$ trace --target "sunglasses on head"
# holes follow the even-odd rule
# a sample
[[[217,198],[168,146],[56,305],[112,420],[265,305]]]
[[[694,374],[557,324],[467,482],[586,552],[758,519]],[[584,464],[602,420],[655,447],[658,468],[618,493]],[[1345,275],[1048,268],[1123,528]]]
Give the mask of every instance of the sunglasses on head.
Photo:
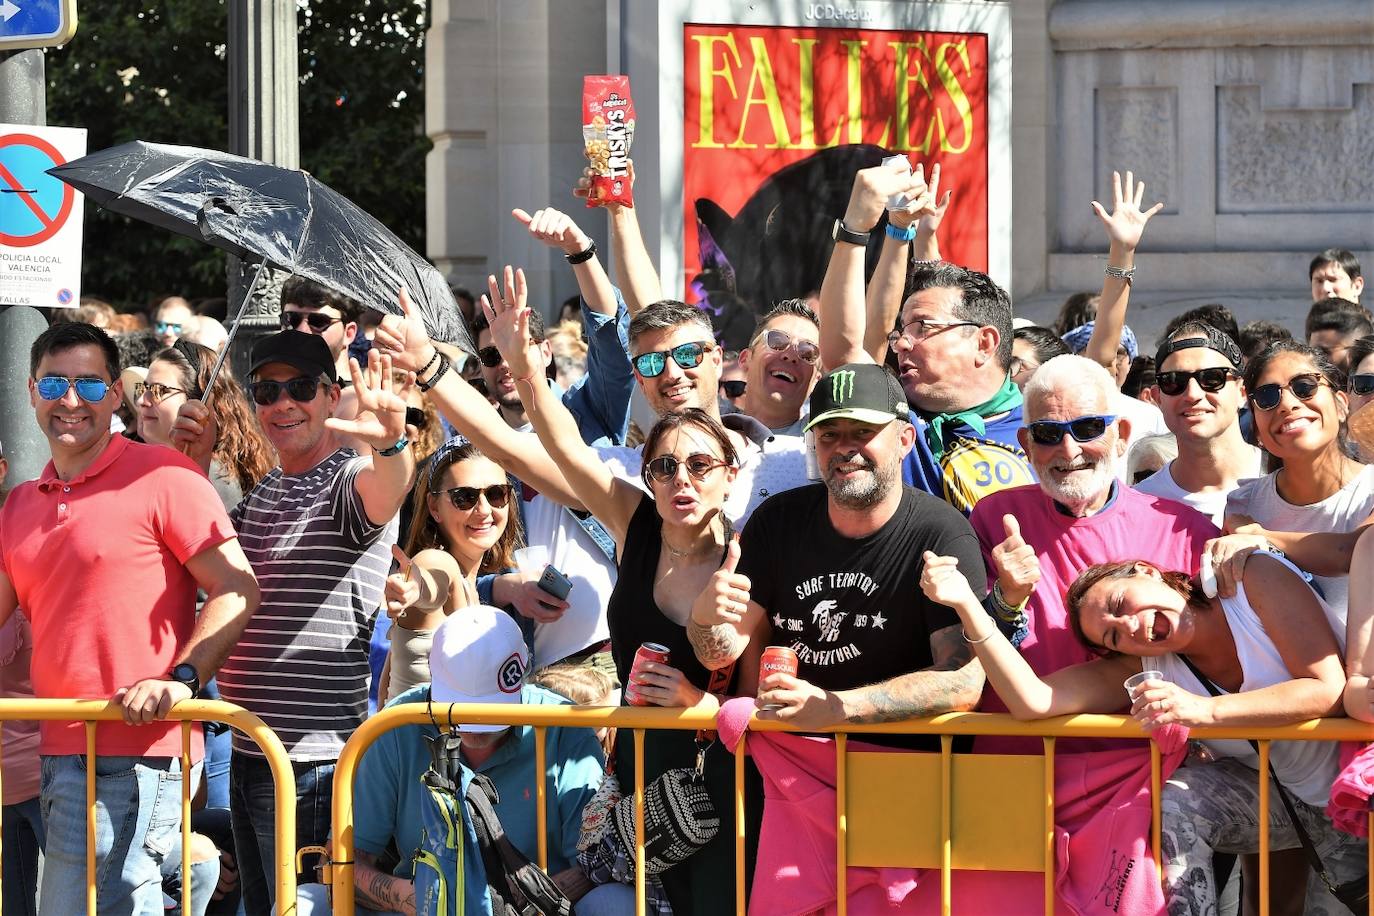
[[[105,398],[109,390],[109,383],[97,378],[71,378],[56,376],[46,376],[37,380],[35,386],[41,398],[50,401],[56,401],[64,397],[70,388],[74,386],[79,398],[89,403],[99,402]]]
[[[1233,378],[1240,378],[1240,374],[1228,367],[1212,367],[1190,371],[1166,371],[1157,373],[1156,382],[1162,393],[1169,396],[1177,396],[1185,392],[1190,380],[1195,380],[1202,391],[1212,393],[1218,392]]]
[[[304,321],[314,333],[322,333],[335,323],[342,322],[343,318],[331,316],[323,313],[314,313],[284,310],[281,314],[281,328],[288,330],[297,329]]]
[[[282,382],[273,380],[263,380],[252,382],[248,385],[248,392],[258,406],[270,406],[279,400],[283,392],[293,401],[304,403],[314,401],[320,386],[318,377],[300,376]]]
[[[801,360],[810,364],[816,363],[820,355],[819,345],[813,341],[797,338],[783,331],[775,329],[769,329],[761,335],[763,342],[772,350],[781,352],[793,347]]]
[[[664,455],[653,459],[645,465],[647,477],[659,482],[667,482],[676,478],[680,466],[685,466],[690,476],[697,481],[705,480],[712,470],[722,467],[728,467],[730,463],[710,455],[698,453],[681,460],[671,455]]]
[[[446,494],[452,506],[456,509],[466,511],[473,509],[477,504],[479,497],[483,497],[491,508],[502,508],[506,506],[513,490],[509,484],[499,484],[481,488],[466,486],[455,487],[444,490],[434,491],[435,495]]]
[[[1349,386],[1351,393],[1362,396],[1366,396],[1374,394],[1374,374],[1357,374],[1350,377]]]
[[[634,357],[632,363],[640,375],[645,378],[657,377],[664,371],[670,356],[677,365],[684,370],[695,368],[702,363],[705,353],[716,348],[714,344],[703,342],[691,342],[678,345],[670,350],[646,352]]]
[[[1110,425],[1117,419],[1117,415],[1088,415],[1065,421],[1040,420],[1028,425],[1029,434],[1036,444],[1049,446],[1061,444],[1066,433],[1072,436],[1075,441],[1082,443],[1093,441],[1101,437]]]
[[[1257,409],[1267,411],[1275,409],[1281,401],[1283,391],[1289,391],[1302,402],[1312,399],[1323,384],[1331,384],[1323,377],[1316,373],[1304,373],[1292,377],[1286,385],[1270,383],[1256,387],[1250,394],[1251,399]]]
[[[133,387],[135,399],[141,399],[146,393],[153,403],[160,402],[175,393],[188,393],[184,390],[159,383],[138,382]]]
[[[725,397],[729,399],[735,399],[743,396],[746,390],[747,384],[746,380],[727,380],[720,383],[721,390]]]
[[[182,333],[183,323],[171,323],[159,320],[155,324],[156,333],[161,334],[170,333],[178,335]]]

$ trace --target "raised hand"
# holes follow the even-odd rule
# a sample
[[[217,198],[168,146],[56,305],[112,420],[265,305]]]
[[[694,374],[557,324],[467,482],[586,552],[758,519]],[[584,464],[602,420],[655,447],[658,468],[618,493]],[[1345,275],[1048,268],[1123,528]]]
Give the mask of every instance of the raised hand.
[[[1005,540],[992,549],[991,556],[1003,598],[1010,604],[1015,605],[1028,598],[1041,577],[1041,568],[1034,548],[1027,544],[1020,534],[1018,519],[1009,514],[1003,517]]]
[[[741,622],[747,609],[751,584],[749,578],[736,572],[740,556],[739,538],[735,535],[729,543],[725,561],[712,577],[707,587],[694,602],[691,618],[696,624],[704,627]]]
[[[373,349],[387,352],[396,368],[418,373],[429,363],[435,352],[420,312],[411,302],[406,288],[402,286],[398,291],[398,302],[403,315],[385,315],[375,331]]]
[[[512,211],[512,215],[529,229],[530,235],[547,245],[561,250],[566,254],[577,254],[585,251],[591,246],[592,241],[567,214],[552,208],[539,209],[532,215],[525,210],[517,208]]]
[[[590,197],[592,184],[593,171],[589,166],[584,168],[581,176],[574,187],[572,192],[574,197],[585,200]],[[616,202],[603,200],[591,200],[591,206],[599,206],[611,211],[619,211],[624,205]],[[627,171],[627,176],[632,188],[635,181],[635,173],[633,160],[628,160]]]
[[[918,228],[918,234],[933,236],[938,232],[949,206],[952,195],[952,189],[946,189],[943,196],[940,196],[941,173],[941,164],[935,163],[932,167],[928,183],[929,189],[929,198],[926,205],[919,213],[920,221]]]
[[[398,386],[392,376],[392,358],[390,354],[382,355],[374,349],[368,352],[368,365],[365,373],[356,359],[349,359],[349,369],[358,402],[359,413],[352,419],[327,418],[324,425],[332,431],[359,439],[379,452],[391,448],[408,432],[405,422],[406,397],[414,383],[414,375],[407,373],[405,384]]]
[[[1131,251],[1137,248],[1147,222],[1164,207],[1164,202],[1159,202],[1146,211],[1141,209],[1145,192],[1144,181],[1136,182],[1132,171],[1127,171],[1124,187],[1119,172],[1113,171],[1113,212],[1109,215],[1097,200],[1092,201],[1092,208],[1106,228],[1112,246]]]
[[[925,595],[931,600],[957,610],[968,609],[980,606],[979,600],[963,573],[958,568],[958,561],[956,557],[938,556],[929,550],[923,553],[923,567],[921,579],[921,587]]]
[[[493,343],[506,360],[512,377],[517,380],[530,379],[543,371],[542,353],[530,351],[535,347],[529,332],[530,310],[527,306],[527,288],[523,270],[513,270],[509,265],[504,268],[504,296],[500,290],[495,275],[488,276],[488,294],[482,294],[480,303],[488,321]]]
[[[399,566],[398,572],[388,576],[384,588],[384,597],[387,614],[393,618],[403,613],[419,601],[421,594],[420,584],[412,575],[413,563],[410,557],[397,545],[392,545],[392,553]]]
[[[861,170],[856,174],[850,200],[844,216],[844,225],[852,231],[863,232],[875,227],[886,210],[887,202],[894,194],[904,194],[919,206],[915,208],[919,212],[925,205],[920,199],[929,195],[922,167],[910,172],[899,164],[892,164],[887,166],[880,165]]]

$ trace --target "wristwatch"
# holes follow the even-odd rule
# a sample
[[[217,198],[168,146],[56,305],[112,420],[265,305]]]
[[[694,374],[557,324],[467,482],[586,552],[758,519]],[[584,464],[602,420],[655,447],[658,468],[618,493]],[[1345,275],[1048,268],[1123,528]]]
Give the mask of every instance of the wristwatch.
[[[201,682],[196,668],[188,663],[182,663],[177,665],[170,671],[169,676],[172,680],[186,685],[190,690],[192,700],[200,696]]]
[[[838,242],[844,242],[862,247],[867,245],[870,237],[870,231],[858,232],[850,229],[844,225],[843,219],[836,219],[832,231],[832,238]]]

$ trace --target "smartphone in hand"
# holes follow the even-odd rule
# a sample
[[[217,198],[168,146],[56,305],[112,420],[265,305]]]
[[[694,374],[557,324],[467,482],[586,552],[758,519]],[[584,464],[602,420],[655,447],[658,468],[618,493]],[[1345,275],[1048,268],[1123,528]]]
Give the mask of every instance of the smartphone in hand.
[[[571,580],[549,563],[545,568],[537,584],[540,589],[560,600],[566,600],[572,586]]]

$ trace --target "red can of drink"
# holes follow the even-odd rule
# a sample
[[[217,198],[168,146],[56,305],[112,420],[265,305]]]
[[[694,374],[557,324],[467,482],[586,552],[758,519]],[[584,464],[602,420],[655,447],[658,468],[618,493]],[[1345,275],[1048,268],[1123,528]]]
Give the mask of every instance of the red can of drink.
[[[773,673],[785,673],[795,677],[799,670],[799,660],[795,651],[788,647],[780,646],[769,646],[763,652],[760,665],[760,683]],[[761,707],[765,709],[774,709],[781,708],[774,704],[769,704]]]
[[[646,662],[655,662],[667,665],[670,659],[670,650],[665,646],[656,643],[646,642],[638,648],[628,676],[628,682],[624,686],[624,693],[626,701],[629,705],[642,706],[652,705],[638,695],[637,677]]]

